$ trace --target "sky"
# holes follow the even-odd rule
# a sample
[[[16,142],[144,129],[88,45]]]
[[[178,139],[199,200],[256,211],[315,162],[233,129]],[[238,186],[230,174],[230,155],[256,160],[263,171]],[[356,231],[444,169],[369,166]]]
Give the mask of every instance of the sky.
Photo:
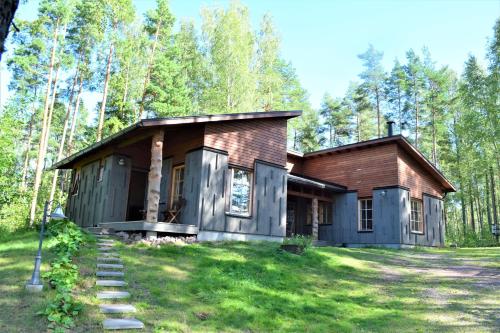
[[[343,96],[350,82],[357,80],[362,67],[357,55],[364,52],[370,43],[378,50],[384,52],[383,65],[389,72],[396,57],[403,63],[406,51],[411,48],[420,51],[425,45],[438,65],[447,65],[460,74],[463,69],[463,65],[469,54],[473,54],[486,65],[484,60],[487,40],[492,37],[495,20],[500,18],[500,0],[387,0],[383,1],[373,0],[271,0],[248,0],[242,1],[249,9],[254,30],[258,28],[262,15],[270,13],[281,36],[281,56],[285,59],[291,61],[297,72],[303,86],[308,90],[313,107],[319,108],[323,95],[327,92],[334,96]],[[227,6],[229,1],[170,0],[170,6],[177,20],[193,20],[199,29],[201,23],[200,8],[218,5]],[[20,6],[15,16],[25,19],[31,19],[36,17],[37,0],[30,0]],[[8,55],[3,57],[0,76],[0,97],[2,104],[8,96],[7,88],[9,76],[4,64]],[[137,11],[140,15],[155,7],[156,0],[133,0]],[[98,94],[86,95],[86,107],[91,107],[99,98]]]

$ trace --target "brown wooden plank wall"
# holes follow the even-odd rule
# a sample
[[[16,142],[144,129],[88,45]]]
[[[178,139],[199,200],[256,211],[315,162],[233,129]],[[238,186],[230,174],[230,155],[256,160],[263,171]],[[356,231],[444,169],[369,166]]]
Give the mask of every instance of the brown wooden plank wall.
[[[255,159],[258,159],[276,164],[282,166],[286,166],[286,128],[287,124],[285,119],[268,119],[264,120],[257,120],[235,121],[216,123],[210,123],[206,124],[205,131],[204,145],[210,147],[228,152],[229,156],[229,163],[249,168],[253,168]]]

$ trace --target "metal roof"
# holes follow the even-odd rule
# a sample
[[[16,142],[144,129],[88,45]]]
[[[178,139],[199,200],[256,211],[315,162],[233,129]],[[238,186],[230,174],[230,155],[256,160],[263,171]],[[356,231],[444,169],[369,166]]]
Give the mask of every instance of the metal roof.
[[[48,170],[68,167],[73,162],[111,143],[119,140],[125,136],[137,131],[141,128],[151,127],[184,125],[195,124],[200,124],[217,122],[243,120],[265,119],[272,118],[293,118],[301,115],[303,111],[297,110],[291,111],[279,111],[257,112],[226,114],[219,114],[165,118],[143,119],[136,123],[98,142],[97,142],[70,156],[53,164]]]

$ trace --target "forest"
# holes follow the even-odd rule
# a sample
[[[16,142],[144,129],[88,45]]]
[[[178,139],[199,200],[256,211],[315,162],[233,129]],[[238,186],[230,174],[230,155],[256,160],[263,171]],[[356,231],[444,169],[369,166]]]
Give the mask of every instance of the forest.
[[[370,45],[358,57],[363,69],[356,82],[352,82],[343,97],[325,93],[320,109],[314,109],[292,63],[281,53],[279,32],[270,14],[263,16],[258,27],[252,27],[249,9],[241,2],[233,2],[227,7],[201,7],[201,24],[199,28],[191,21],[177,21],[165,0],[158,0],[155,9],[140,17],[130,0],[41,0],[36,19],[29,21],[14,18],[16,29],[10,36],[1,66],[10,72],[9,97],[0,113],[0,230],[10,232],[38,224],[45,200],[64,200],[70,174],[49,169],[53,163],[144,118],[207,114],[281,110],[303,110],[303,116],[289,122],[288,144],[290,149],[304,152],[386,136],[386,120],[395,120],[396,134],[402,134],[451,180],[458,190],[445,197],[447,242],[463,246],[488,246],[498,243],[491,233],[492,225],[499,223],[500,143],[500,17],[496,22],[486,45],[486,67],[473,54],[464,60],[463,74],[459,75],[446,66],[439,65],[433,60],[430,49],[408,50],[404,59],[395,60],[391,69],[382,67],[383,52]],[[89,104],[90,97],[99,99],[95,106]]]

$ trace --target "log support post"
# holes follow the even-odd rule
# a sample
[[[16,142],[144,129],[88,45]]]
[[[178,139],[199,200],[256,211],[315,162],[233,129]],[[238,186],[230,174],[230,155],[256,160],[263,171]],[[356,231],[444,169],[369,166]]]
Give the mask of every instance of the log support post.
[[[316,198],[312,198],[312,237],[313,241],[319,240],[318,239],[319,220],[318,218],[318,199]]]
[[[164,130],[159,130],[152,136],[151,151],[151,159],[150,170],[148,176],[147,210],[146,215],[146,221],[154,223],[158,222],[158,218],[160,194],[161,186],[160,188],[161,181],[161,177],[163,154]],[[156,238],[156,232],[147,232],[147,238]]]

